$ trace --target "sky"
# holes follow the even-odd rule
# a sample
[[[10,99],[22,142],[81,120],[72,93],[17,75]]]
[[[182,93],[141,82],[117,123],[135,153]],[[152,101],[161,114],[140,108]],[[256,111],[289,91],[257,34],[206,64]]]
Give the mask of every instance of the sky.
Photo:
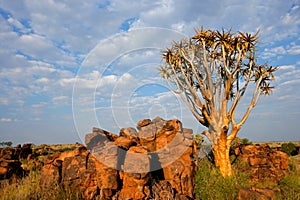
[[[193,36],[195,28],[222,29],[254,33],[259,30],[261,35],[257,53],[259,62],[280,67],[276,74],[276,80],[273,84],[276,88],[271,96],[266,97],[262,96],[247,121],[242,127],[238,136],[248,138],[252,141],[299,141],[300,120],[300,0],[267,0],[261,1],[251,0],[247,1],[231,0],[143,0],[139,1],[127,0],[91,0],[87,1],[75,0],[0,0],[0,141],[11,141],[15,144],[24,143],[84,143],[85,134],[90,133],[93,127],[99,127],[117,134],[122,127],[135,127],[138,120],[159,116],[165,119],[180,119],[184,127],[193,129],[195,133],[201,133],[203,129],[195,119],[179,97],[172,93],[160,76],[157,69],[162,63],[161,50],[171,46],[171,41]],[[248,104],[241,101],[237,116],[241,115]]]

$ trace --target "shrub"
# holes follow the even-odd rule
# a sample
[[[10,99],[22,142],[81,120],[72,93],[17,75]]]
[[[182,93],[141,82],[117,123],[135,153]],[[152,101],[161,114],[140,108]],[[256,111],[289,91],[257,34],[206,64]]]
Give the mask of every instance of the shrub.
[[[247,138],[242,138],[241,140],[241,144],[246,145],[250,145],[253,143]]]
[[[11,147],[13,143],[10,141],[6,142],[0,142],[0,146],[4,146]]]
[[[298,155],[296,154],[298,153],[296,147],[293,143],[289,142],[290,143],[285,143],[281,145],[281,151],[285,152],[286,153],[290,156]]]

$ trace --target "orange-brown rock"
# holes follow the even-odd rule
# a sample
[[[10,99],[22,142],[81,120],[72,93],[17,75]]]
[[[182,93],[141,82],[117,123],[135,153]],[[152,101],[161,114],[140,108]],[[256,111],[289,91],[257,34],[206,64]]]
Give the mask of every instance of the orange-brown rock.
[[[135,129],[131,127],[127,128],[122,128],[120,131],[120,137],[124,137],[132,141],[131,147],[132,146],[134,146],[138,144],[139,142],[138,134],[136,130],[137,129]]]
[[[140,199],[144,199],[150,195],[150,192],[148,184],[150,176],[150,162],[147,149],[141,146],[132,146],[127,152],[124,163],[124,171],[121,176],[123,183],[123,187],[120,192],[119,199],[123,200],[130,199],[136,200]]]
[[[137,128],[139,129],[141,127],[149,125],[151,123],[151,119],[142,119],[144,120],[140,120],[137,124]]]
[[[111,199],[116,192],[119,186],[119,178],[118,171],[109,167],[98,161],[95,157],[91,155],[87,149],[83,147],[79,147],[73,151],[61,153],[61,154],[49,156],[48,160],[48,164],[45,165],[42,170],[42,177],[46,177],[45,182],[46,182],[50,179],[77,189],[80,191],[85,199],[95,199],[96,196],[101,196],[101,199]],[[52,159],[51,163],[49,161]]]
[[[27,159],[28,156],[32,154],[31,145],[32,144],[24,144],[22,148],[20,145],[16,147],[10,147],[0,148],[0,180],[2,180],[6,179],[10,182],[10,179],[15,179],[24,176],[25,172],[21,165],[20,159]]]
[[[146,125],[147,126],[140,127],[138,134],[140,140],[140,144],[143,146],[147,147],[150,152],[154,152],[156,149],[156,136],[159,131],[163,128],[165,120],[159,117],[156,117],[156,118],[152,120],[150,124]]]
[[[245,200],[249,199],[254,200],[274,200],[275,198],[275,192],[273,190],[269,189],[250,188],[249,188],[244,188],[239,191],[237,199],[240,200]]]
[[[1,158],[0,159],[0,180],[13,178],[15,177],[19,177],[23,176],[24,172],[24,171],[21,166],[21,162],[18,160],[5,160]]]
[[[194,185],[193,180],[195,169],[193,158],[194,150],[193,146],[193,142],[191,138],[186,131],[186,137],[184,135],[181,122],[177,120],[171,120],[165,122],[163,129],[158,133],[157,137],[157,141],[156,148],[157,146],[159,160],[162,165],[163,169],[164,178],[170,183],[172,187],[176,192],[178,194],[189,198],[193,198],[193,191]]]
[[[27,159],[28,156],[32,154],[32,144],[24,144],[23,146],[19,145],[16,147],[10,147],[0,148],[0,158],[4,159],[5,160],[12,160]]]
[[[286,153],[279,151],[275,149],[271,149],[268,145],[243,145],[236,148],[235,152],[238,156],[240,160],[249,164],[241,169],[247,172],[252,176],[250,178],[254,181],[264,179],[270,179],[276,182],[280,181],[284,176],[288,168],[288,156]]]

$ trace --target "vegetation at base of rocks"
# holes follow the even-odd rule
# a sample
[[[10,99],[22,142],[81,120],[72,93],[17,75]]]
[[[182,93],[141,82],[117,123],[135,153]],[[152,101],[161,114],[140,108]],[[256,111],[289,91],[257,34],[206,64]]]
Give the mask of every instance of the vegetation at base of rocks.
[[[11,184],[7,183],[0,183],[0,200],[12,200],[10,199],[19,200],[53,200],[76,199],[82,199],[81,194],[77,191],[68,187],[57,184],[54,180],[44,181],[42,180],[46,177],[42,177],[38,171],[31,171],[29,175]]]
[[[281,190],[281,192],[278,197],[278,199],[300,199],[300,155],[296,155],[298,156],[293,156],[289,158],[289,171],[287,175],[279,182],[279,186]]]
[[[217,199],[220,200],[228,200],[237,199],[238,193],[242,188],[257,188],[272,189],[276,194],[276,200],[296,200],[300,199],[300,156],[296,157],[298,158],[291,157],[290,162],[290,168],[288,172],[284,178],[278,183],[268,179],[264,180],[260,180],[256,182],[250,181],[249,175],[239,170],[241,162],[236,162],[233,166],[235,173],[232,177],[222,177],[220,173],[212,163],[207,159],[202,160],[202,162],[198,164],[197,168],[197,172],[195,180],[195,187],[194,191],[196,196],[198,199],[213,200]]]
[[[282,144],[280,150],[286,153],[290,156],[293,156],[298,154],[297,149],[295,145],[296,144],[294,144],[290,142],[288,143],[286,143]]]
[[[10,141],[6,142],[0,142],[0,146],[5,147],[6,146],[7,147],[11,147],[13,143]]]
[[[286,176],[284,178],[279,184],[280,190],[281,191],[278,196],[277,198],[280,199],[300,199],[300,173],[297,173],[293,172],[295,173],[290,173]]]
[[[227,200],[236,199],[237,196],[240,189],[248,185],[248,175],[241,173],[237,173],[232,177],[228,177],[224,178],[213,164],[208,160],[204,160],[199,164],[195,182],[195,189],[194,191],[196,196],[200,199],[214,200],[215,199],[225,199]]]

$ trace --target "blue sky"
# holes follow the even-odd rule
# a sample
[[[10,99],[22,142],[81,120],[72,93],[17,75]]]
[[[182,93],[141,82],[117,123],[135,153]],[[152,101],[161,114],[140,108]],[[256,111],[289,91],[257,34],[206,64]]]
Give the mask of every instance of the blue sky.
[[[160,51],[170,45],[172,40],[178,40],[183,37],[193,36],[195,28],[205,27],[215,29],[231,29],[255,33],[259,28],[261,36],[258,55],[261,63],[267,62],[271,65],[281,67],[276,73],[275,90],[272,96],[262,98],[239,133],[239,137],[246,137],[253,141],[300,140],[299,132],[300,128],[300,90],[300,1],[269,0],[261,1],[251,0],[247,1],[229,0],[195,1],[177,0],[106,1],[93,0],[89,1],[45,0],[0,0],[0,141],[11,141],[15,144],[28,142],[39,143],[66,143],[83,142],[84,136],[94,125],[116,133],[120,128],[134,126],[139,119],[161,116],[166,119],[179,118],[186,127],[193,128],[195,133],[200,133],[202,129],[179,98],[171,92],[159,75],[156,69],[161,63]],[[237,116],[242,113],[248,101],[241,103]]]

